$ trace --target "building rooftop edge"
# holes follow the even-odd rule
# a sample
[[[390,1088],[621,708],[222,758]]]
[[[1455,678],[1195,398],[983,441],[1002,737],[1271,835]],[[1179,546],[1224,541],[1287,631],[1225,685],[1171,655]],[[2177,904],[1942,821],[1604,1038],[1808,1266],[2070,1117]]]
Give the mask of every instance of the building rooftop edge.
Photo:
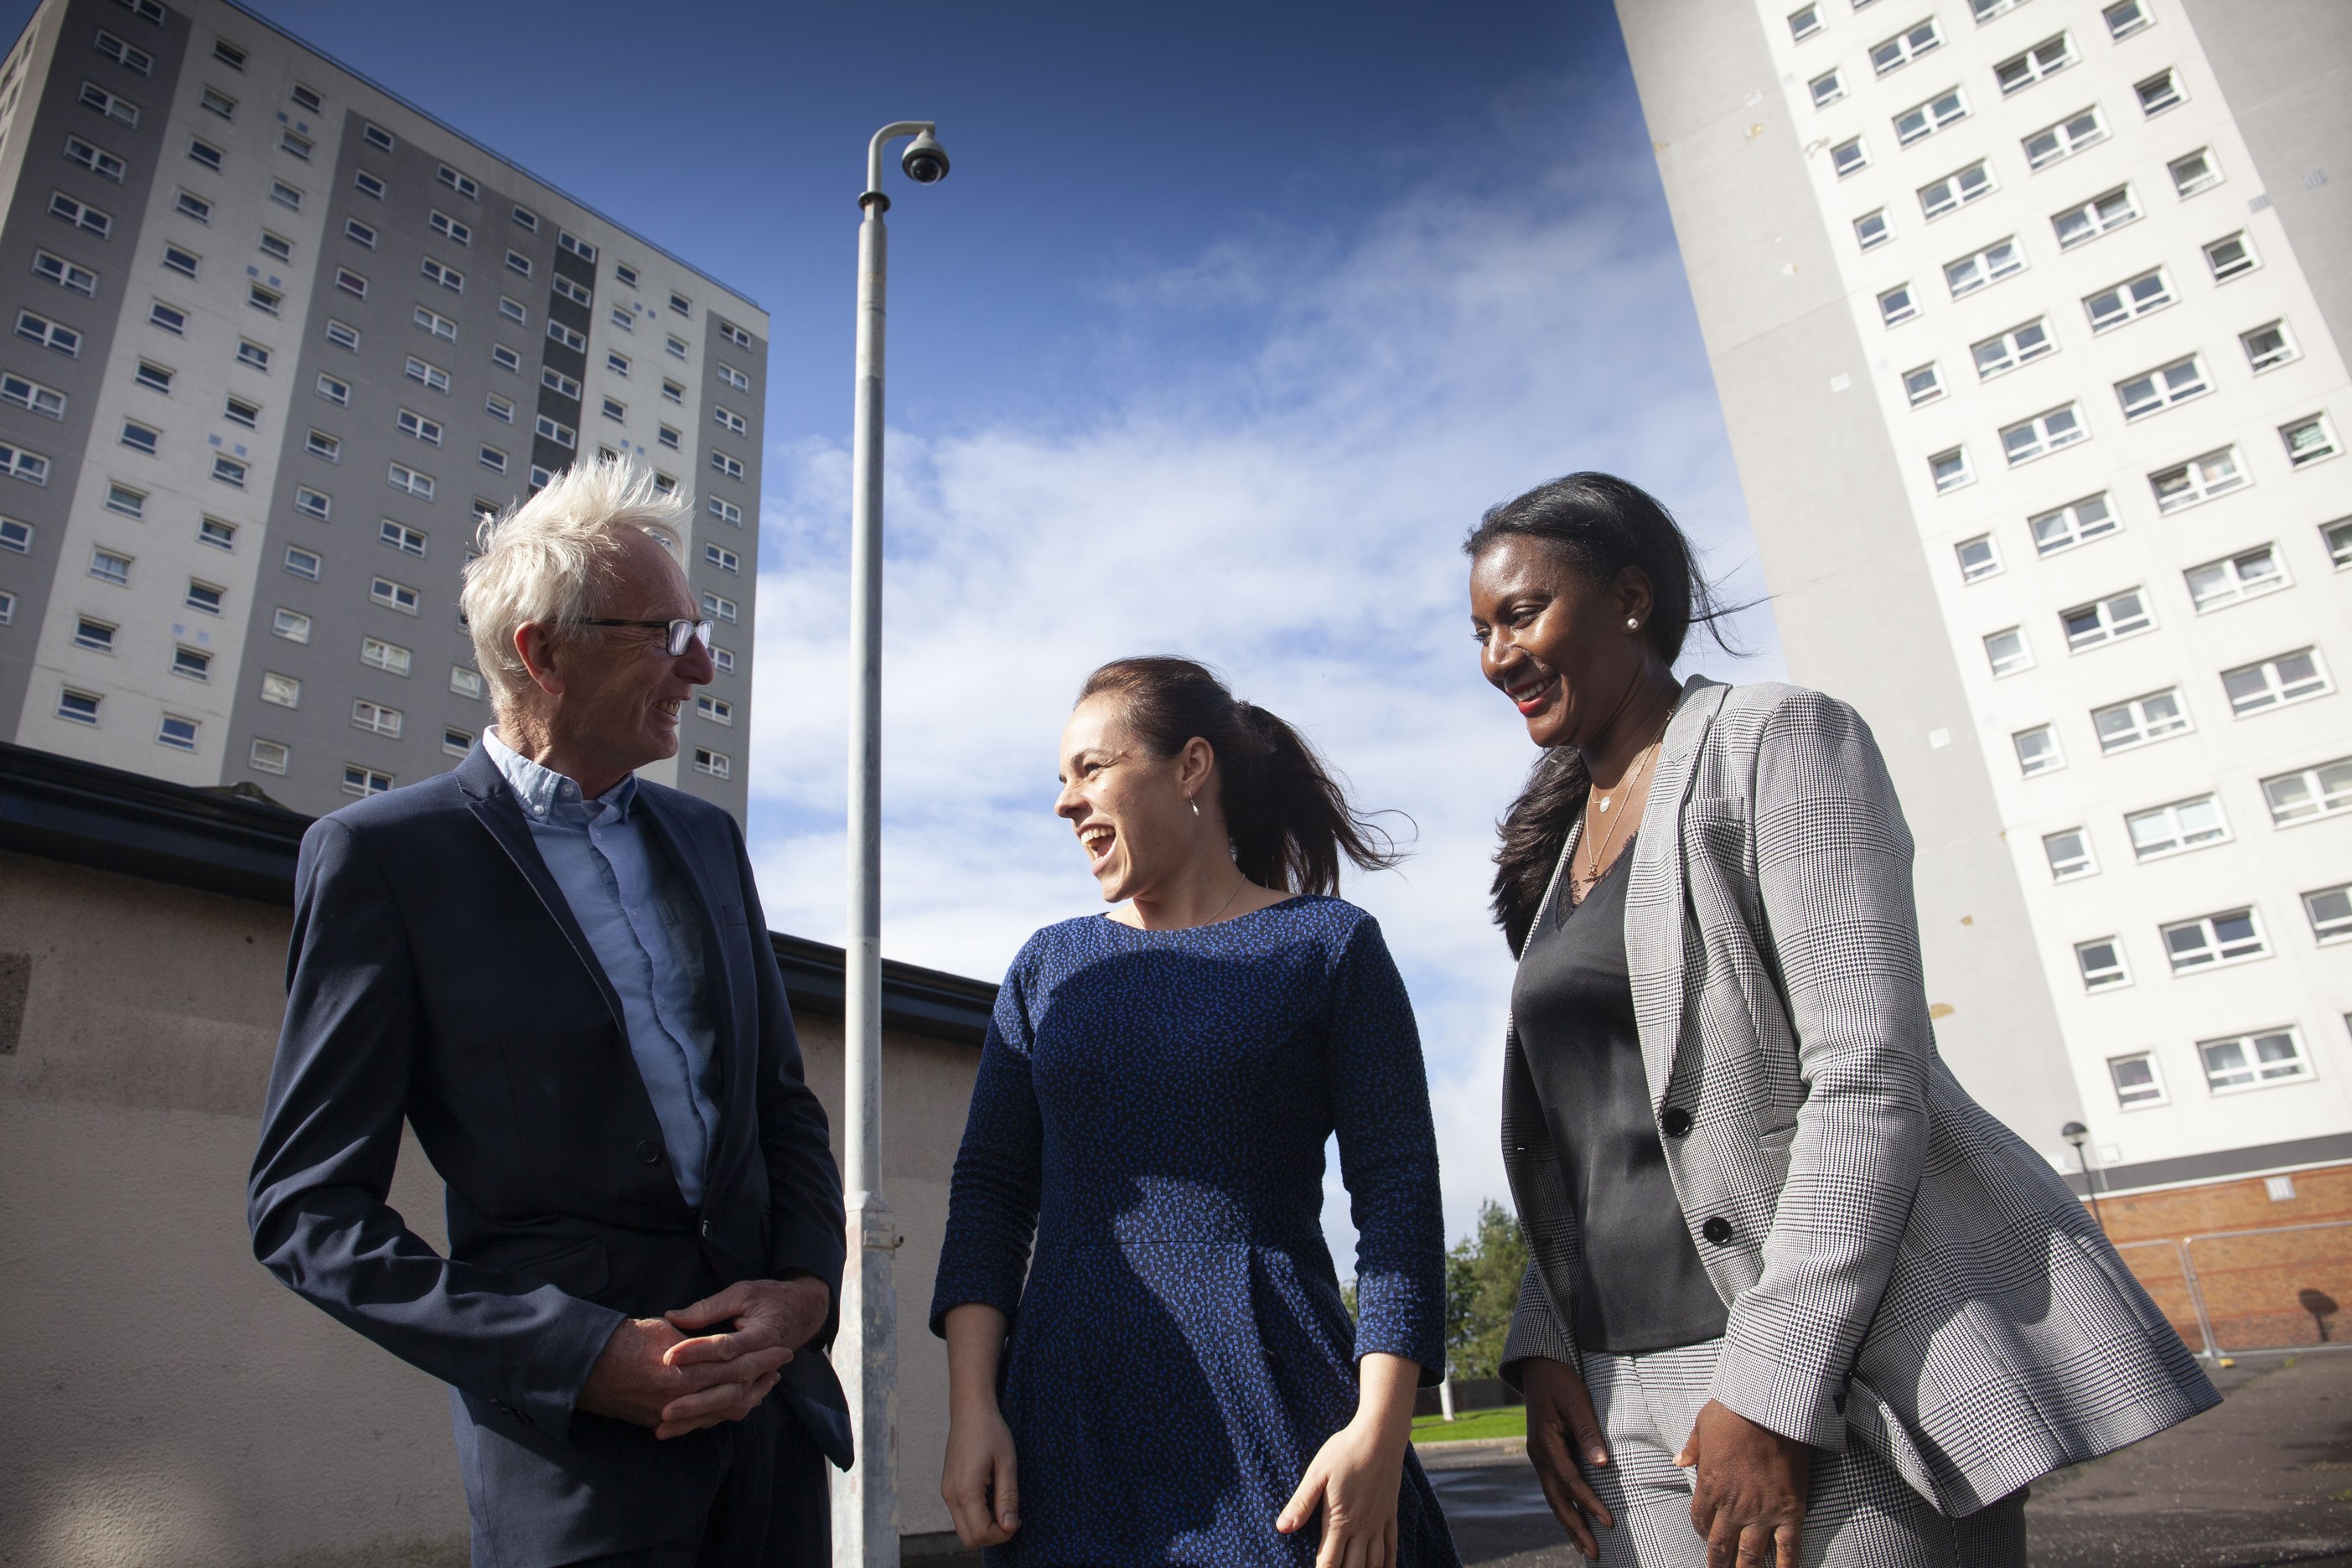
[[[740,289],[650,239],[598,207],[485,143],[338,57],[320,48],[240,0],[221,0],[226,5],[349,75],[483,153],[568,200],[674,263],[735,296],[764,315],[771,315],[766,307]]]
[[[315,819],[278,804],[249,786],[206,788],[183,785],[6,742],[0,742],[0,849],[290,908],[301,836]],[[999,988],[991,982],[885,959],[882,977],[884,1025],[896,1031],[975,1046],[983,1037]],[[829,1018],[842,1015],[846,980],[843,948],[772,931],[769,934],[793,1009]]]

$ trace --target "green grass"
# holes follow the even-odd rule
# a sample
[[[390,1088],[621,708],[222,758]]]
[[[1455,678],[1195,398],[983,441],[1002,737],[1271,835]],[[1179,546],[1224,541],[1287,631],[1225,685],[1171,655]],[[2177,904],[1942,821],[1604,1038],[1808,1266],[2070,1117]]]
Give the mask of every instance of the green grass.
[[[1412,1438],[1417,1445],[1462,1440],[1524,1437],[1526,1431],[1524,1406],[1510,1406],[1505,1408],[1459,1414],[1454,1421],[1449,1423],[1441,1416],[1418,1416],[1412,1421]]]

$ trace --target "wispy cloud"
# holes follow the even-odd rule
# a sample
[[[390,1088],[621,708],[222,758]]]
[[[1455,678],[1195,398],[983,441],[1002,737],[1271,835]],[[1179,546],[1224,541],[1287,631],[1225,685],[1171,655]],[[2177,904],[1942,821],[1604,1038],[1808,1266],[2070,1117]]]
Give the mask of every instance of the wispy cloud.
[[[1503,1186],[1495,1130],[1508,958],[1483,908],[1494,824],[1533,757],[1515,714],[1477,677],[1458,541],[1484,507],[1563,471],[1599,466],[1636,478],[1673,506],[1737,593],[1759,593],[1735,479],[1675,254],[1647,169],[1575,166],[1501,197],[1464,197],[1436,183],[1406,194],[1353,235],[1222,240],[1097,302],[1124,342],[1169,341],[1168,361],[1196,367],[1045,427],[977,418],[954,434],[889,434],[884,946],[894,957],[993,977],[1033,928],[1099,906],[1066,827],[1050,817],[1056,737],[1075,688],[1103,660],[1135,652],[1181,651],[1217,664],[1239,692],[1301,725],[1350,779],[1363,804],[1407,811],[1419,828],[1412,861],[1349,888],[1381,921],[1414,994],[1431,1066],[1453,1232]],[[772,924],[836,941],[843,927],[847,461],[838,445],[813,443],[771,452],[752,760],[754,857]],[[1245,314],[1244,347],[1204,370],[1187,342],[1234,326],[1222,312]],[[1748,675],[1779,674],[1768,614],[1747,624]]]

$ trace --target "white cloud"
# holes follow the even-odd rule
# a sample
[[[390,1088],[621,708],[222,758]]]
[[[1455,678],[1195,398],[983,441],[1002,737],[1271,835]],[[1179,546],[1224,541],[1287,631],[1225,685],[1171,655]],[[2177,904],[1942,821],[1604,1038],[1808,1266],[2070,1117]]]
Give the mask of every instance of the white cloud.
[[[885,950],[896,958],[992,977],[1036,925],[1099,907],[1066,829],[1050,816],[1056,738],[1072,694],[1095,664],[1126,653],[1181,652],[1217,664],[1238,690],[1302,727],[1350,779],[1363,805],[1406,810],[1419,827],[1413,859],[1349,888],[1381,919],[1417,1000],[1445,1165],[1450,1234],[1464,1231],[1481,1197],[1504,1197],[1495,1124],[1508,958],[1483,908],[1494,824],[1533,756],[1515,715],[1479,678],[1467,627],[1460,538],[1486,506],[1569,469],[1609,468],[1654,489],[1675,511],[1736,592],[1758,592],[1737,486],[1671,238],[1646,187],[1604,171],[1568,171],[1542,189],[1484,202],[1423,190],[1383,213],[1350,243],[1223,242],[1102,302],[1129,341],[1207,330],[1201,315],[1245,299],[1259,335],[1227,365],[1037,429],[977,418],[950,435],[890,432],[885,718]],[[842,933],[846,685],[846,454],[836,444],[808,443],[770,453],[752,760],[754,859],[772,925],[834,942]],[[1766,650],[1743,674],[1778,674],[1768,616],[1745,629]],[[1335,1254],[1349,1257],[1345,1224],[1333,1224]]]

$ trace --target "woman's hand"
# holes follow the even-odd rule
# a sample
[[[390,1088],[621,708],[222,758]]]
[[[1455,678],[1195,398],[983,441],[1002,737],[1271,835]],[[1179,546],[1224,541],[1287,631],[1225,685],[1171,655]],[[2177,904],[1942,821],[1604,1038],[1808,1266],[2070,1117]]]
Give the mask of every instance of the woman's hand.
[[[1302,1530],[1321,1510],[1324,1521],[1316,1568],[1392,1568],[1397,1560],[1398,1507],[1419,1364],[1394,1355],[1374,1352],[1360,1360],[1360,1396],[1356,1417],[1322,1445],[1275,1525],[1285,1535]]]
[[[1604,1468],[1611,1460],[1588,1389],[1577,1368],[1554,1360],[1533,1356],[1519,1364],[1527,1406],[1528,1450],[1549,1505],[1587,1560],[1598,1561],[1601,1552],[1593,1527],[1613,1528],[1613,1518],[1583,1475],[1583,1467]]]
[[[1001,1310],[981,1303],[966,1303],[949,1310],[943,1319],[950,1370],[950,1423],[940,1490],[963,1546],[971,1550],[1009,1542],[1018,1527],[1017,1457],[1013,1437],[1002,1416],[994,1389],[1008,1321]]]
[[[1691,1514],[1694,1528],[1707,1541],[1707,1568],[1772,1568],[1776,1559],[1780,1568],[1798,1568],[1801,1530],[1808,1501],[1811,1448],[1754,1422],[1712,1399],[1700,1410],[1676,1465],[1696,1468]]]

